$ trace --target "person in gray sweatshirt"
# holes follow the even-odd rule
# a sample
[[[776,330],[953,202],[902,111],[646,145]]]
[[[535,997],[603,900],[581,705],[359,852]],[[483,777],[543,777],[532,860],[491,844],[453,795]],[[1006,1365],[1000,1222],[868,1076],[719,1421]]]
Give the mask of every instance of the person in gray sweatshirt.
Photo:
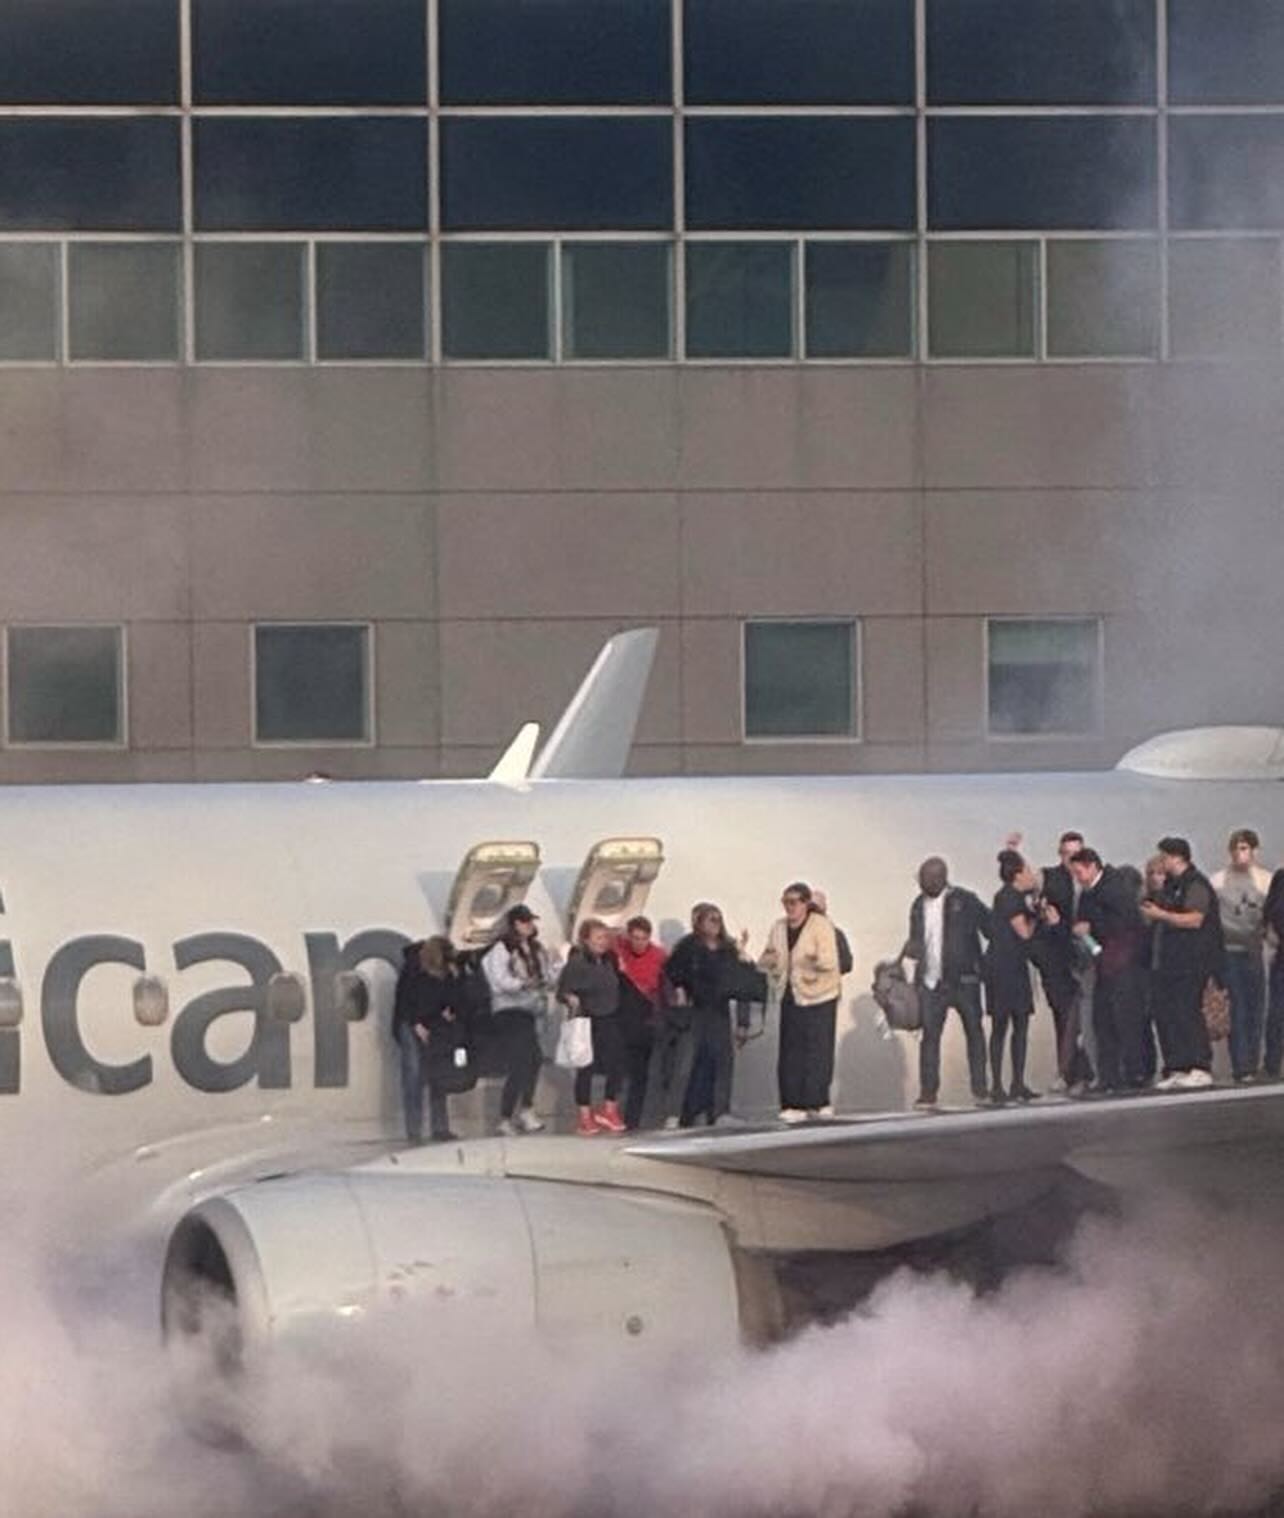
[[[1233,1077],[1241,1082],[1255,1078],[1261,1064],[1266,992],[1264,954],[1266,927],[1264,912],[1271,876],[1258,862],[1259,837],[1252,828],[1238,828],[1228,838],[1228,866],[1214,875],[1211,882],[1218,895],[1225,953],[1224,974],[1231,1007],[1230,1053]]]
[[[577,1133],[587,1138],[603,1132],[615,1134],[624,1132],[626,1127],[617,1103],[626,1070],[627,1054],[619,1017],[620,996],[619,969],[612,947],[612,933],[606,923],[590,918],[581,924],[575,944],[558,981],[557,996],[567,1007],[569,1016],[585,1016],[592,1021],[594,1059],[592,1064],[575,1072],[575,1100],[579,1110]],[[605,1077],[604,1101],[595,1108],[592,1101],[593,1077],[598,1072]]]

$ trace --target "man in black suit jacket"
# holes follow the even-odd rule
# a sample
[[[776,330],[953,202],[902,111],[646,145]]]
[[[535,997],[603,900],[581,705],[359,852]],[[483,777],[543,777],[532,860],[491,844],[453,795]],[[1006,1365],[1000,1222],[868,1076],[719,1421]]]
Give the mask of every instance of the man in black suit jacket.
[[[981,980],[984,949],[982,941],[990,936],[990,911],[972,892],[950,885],[946,861],[935,857],[925,860],[919,870],[920,893],[910,908],[908,938],[901,955],[916,962],[915,982],[919,989],[922,1026],[920,1049],[920,1093],[916,1105],[927,1109],[936,1106],[940,1079],[940,1047],[948,1011],[953,1006],[963,1022],[967,1044],[970,1084],[975,1101],[987,1102],[985,1039],[982,1024]]]
[[[1032,945],[1031,958],[1039,972],[1043,990],[1053,1016],[1056,1035],[1059,1073],[1068,1090],[1085,1089],[1094,1079],[1093,1067],[1080,1039],[1084,993],[1072,928],[1077,914],[1077,888],[1069,866],[1072,856],[1086,845],[1081,834],[1071,829],[1061,835],[1058,845],[1059,863],[1043,869],[1040,922]]]

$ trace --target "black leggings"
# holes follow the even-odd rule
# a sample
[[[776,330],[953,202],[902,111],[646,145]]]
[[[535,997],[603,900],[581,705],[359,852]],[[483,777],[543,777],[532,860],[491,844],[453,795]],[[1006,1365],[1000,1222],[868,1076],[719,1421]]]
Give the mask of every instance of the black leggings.
[[[995,1010],[991,1015],[992,1023],[989,1051],[993,1089],[1002,1091],[1002,1074],[1005,1042],[1010,1025],[1012,1034],[1011,1043],[1012,1084],[1014,1089],[1024,1088],[1028,1046],[1028,1032],[1031,1013],[1008,1013]]]
[[[519,1107],[529,1107],[533,1104],[542,1058],[537,1036],[534,1014],[520,1009],[498,1009],[493,1015],[494,1032],[501,1069],[506,1077],[501,1100],[501,1116],[510,1119]]]
[[[594,1057],[592,1064],[577,1071],[574,1086],[575,1103],[579,1106],[590,1106],[592,1101],[592,1081],[595,1074],[605,1075],[605,1101],[615,1101],[618,1097],[627,1069],[627,1051],[618,1015],[592,1018],[592,1026]]]

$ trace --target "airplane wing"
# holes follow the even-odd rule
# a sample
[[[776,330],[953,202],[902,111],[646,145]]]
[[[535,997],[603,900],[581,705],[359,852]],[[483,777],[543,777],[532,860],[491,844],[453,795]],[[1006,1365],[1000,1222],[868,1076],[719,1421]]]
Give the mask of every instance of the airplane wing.
[[[811,1124],[797,1128],[748,1131],[727,1130],[659,1136],[629,1146],[629,1153],[641,1158],[785,1180],[824,1181],[914,1182],[1042,1170],[1062,1165],[1111,1183],[1143,1171],[1241,1168],[1241,1174],[1258,1155],[1275,1168],[1284,1158],[1284,1086],[1241,1087],[1168,1095],[1142,1095],[1084,1102],[1051,1099],[1021,1107],[880,1116]]]

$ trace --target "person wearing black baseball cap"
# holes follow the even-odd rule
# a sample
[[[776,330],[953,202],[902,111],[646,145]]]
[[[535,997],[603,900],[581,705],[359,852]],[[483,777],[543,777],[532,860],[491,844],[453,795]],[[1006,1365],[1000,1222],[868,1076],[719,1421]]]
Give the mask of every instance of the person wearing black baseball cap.
[[[538,939],[538,916],[523,902],[506,911],[502,933],[482,959],[482,968],[489,986],[494,1027],[505,1073],[498,1132],[508,1136],[542,1131],[544,1125],[534,1112],[535,1091],[543,1056],[538,1042],[536,1018],[545,1010],[549,983],[549,959]]]

